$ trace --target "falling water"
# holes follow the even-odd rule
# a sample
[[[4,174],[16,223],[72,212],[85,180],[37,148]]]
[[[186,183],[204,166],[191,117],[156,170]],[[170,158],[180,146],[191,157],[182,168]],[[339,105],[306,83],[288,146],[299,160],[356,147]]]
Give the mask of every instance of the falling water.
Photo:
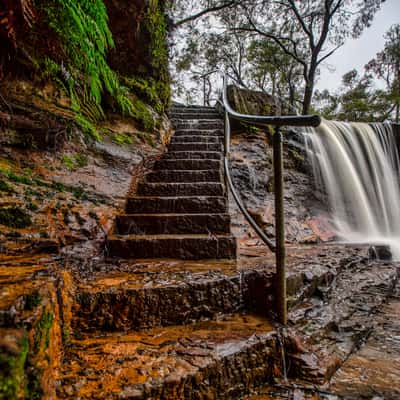
[[[306,148],[311,162],[317,187],[328,195],[330,209],[338,235],[347,241],[359,243],[382,244],[391,246],[393,259],[400,260],[400,210],[399,169],[399,159],[392,129],[389,124],[344,123],[324,120],[318,128],[305,130]]]

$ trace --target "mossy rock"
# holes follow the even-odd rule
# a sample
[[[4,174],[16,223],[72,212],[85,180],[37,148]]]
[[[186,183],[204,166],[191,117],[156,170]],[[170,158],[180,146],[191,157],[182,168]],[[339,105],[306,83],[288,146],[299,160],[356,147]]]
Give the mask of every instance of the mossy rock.
[[[24,228],[28,227],[32,225],[31,217],[26,211],[21,208],[17,206],[11,207],[0,208],[0,224],[13,228]]]
[[[28,339],[24,331],[8,329],[0,330],[0,400],[15,400],[25,398],[26,377],[25,376],[25,365],[28,353],[29,347]]]

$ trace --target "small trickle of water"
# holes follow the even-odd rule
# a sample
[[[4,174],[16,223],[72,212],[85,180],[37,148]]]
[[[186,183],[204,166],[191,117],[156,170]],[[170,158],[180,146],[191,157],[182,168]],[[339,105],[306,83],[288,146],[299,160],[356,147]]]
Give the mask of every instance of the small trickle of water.
[[[348,123],[324,120],[319,127],[304,130],[306,148],[310,159],[317,188],[328,195],[329,203],[338,235],[347,241],[355,243],[364,243],[390,246],[393,258],[400,261],[400,221],[399,158],[391,125],[383,124]]]
[[[282,367],[283,376],[284,382],[287,382],[287,375],[286,358],[284,345],[283,338],[283,334],[282,330],[279,329],[277,333],[277,336],[280,348],[281,353]]]
[[[237,271],[239,272],[239,308],[242,309],[244,308],[243,289],[244,274],[242,270]]]

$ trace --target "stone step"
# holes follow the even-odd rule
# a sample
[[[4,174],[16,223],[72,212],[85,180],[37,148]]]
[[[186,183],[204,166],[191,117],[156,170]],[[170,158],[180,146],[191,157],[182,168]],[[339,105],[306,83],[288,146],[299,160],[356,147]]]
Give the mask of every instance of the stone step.
[[[193,196],[224,196],[224,186],[220,183],[210,182],[188,183],[162,183],[140,182],[137,189],[137,194],[144,196]]]
[[[218,129],[222,129],[224,125],[222,120],[203,120],[195,121],[197,120],[192,121],[178,120],[172,120],[172,124],[175,130],[187,129],[212,130]]]
[[[223,143],[223,137],[219,136],[199,135],[194,134],[190,135],[184,136],[183,135],[175,137],[174,135],[172,138],[171,143],[191,143],[195,142],[200,143],[200,142],[205,143]]]
[[[99,330],[108,331],[139,330],[163,326],[184,325],[215,318],[221,315],[243,311],[261,312],[265,316],[272,307],[262,301],[262,310],[254,309],[252,302],[256,296],[264,300],[271,295],[273,262],[268,267],[270,272],[268,274],[265,263],[253,259],[239,269],[235,260],[211,260],[199,261],[177,260],[131,260],[115,263],[111,260],[103,264],[101,269],[96,270],[87,281],[81,281],[75,290],[72,301],[73,332]]]
[[[211,196],[195,196],[191,197],[132,197],[127,199],[126,208],[126,214],[143,213],[212,213],[224,213],[227,209],[227,201],[225,197]]]
[[[160,171],[155,171],[148,173],[145,177],[145,182],[153,182],[178,183],[185,182],[189,183],[202,182],[222,182],[222,175],[220,170],[162,170]]]
[[[67,355],[68,362],[63,365],[57,387],[57,399],[131,399],[141,400],[182,399],[235,399],[240,398],[264,382],[271,382],[276,374],[280,375],[281,367],[278,333],[267,319],[250,315],[233,314],[216,321],[202,322],[186,326],[156,328],[142,332],[111,333],[104,335],[87,334],[78,339],[72,339]]]
[[[174,137],[183,136],[193,135],[210,136],[214,136],[223,137],[224,135],[223,129],[196,129],[190,128],[192,129],[176,129],[174,135]]]
[[[213,170],[219,170],[222,168],[222,164],[220,160],[198,159],[162,159],[157,161],[154,165],[154,170],[208,170],[206,169]]]
[[[215,108],[213,107],[176,107],[172,106],[170,110],[169,115],[173,115],[175,113],[194,113],[198,114],[209,113],[213,113],[217,112]]]
[[[208,259],[232,259],[236,258],[236,239],[231,235],[208,235],[204,234],[192,235],[148,235],[147,236],[129,235],[125,236],[115,235],[110,238],[108,242],[108,247],[109,255],[114,257],[144,259],[145,258],[167,258],[193,260]]]
[[[203,159],[218,160],[222,160],[223,156],[220,152],[214,152],[192,151],[178,151],[176,152],[168,152],[164,153],[163,158],[164,159],[177,159],[175,160],[184,159]]]
[[[123,235],[136,234],[134,235],[159,234],[230,234],[230,218],[229,214],[214,214],[149,214],[119,215],[116,219],[116,225],[118,234]]]
[[[184,111],[186,112],[175,112],[171,114],[171,119],[174,120],[184,120],[188,119],[202,121],[200,120],[207,119],[222,119],[222,117],[219,113],[215,112],[206,112],[200,113],[194,112],[190,112]]]
[[[220,143],[209,143],[194,142],[190,143],[173,143],[169,144],[168,149],[168,151],[173,151],[171,152],[178,151],[217,151],[222,152],[223,148],[222,144]]]

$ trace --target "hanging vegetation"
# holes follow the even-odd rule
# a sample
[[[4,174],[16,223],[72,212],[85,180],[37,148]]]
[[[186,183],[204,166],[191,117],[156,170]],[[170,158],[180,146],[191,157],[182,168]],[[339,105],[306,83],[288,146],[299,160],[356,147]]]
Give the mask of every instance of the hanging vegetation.
[[[159,9],[158,1],[153,1],[146,5],[145,30],[149,26],[151,37],[149,50],[152,56],[160,59],[150,61],[156,65],[155,69],[166,71],[166,75],[155,79],[152,74],[144,74],[138,85],[131,83],[136,81],[136,77],[119,78],[118,69],[111,68],[107,58],[108,52],[115,47],[113,35],[109,26],[107,3],[103,0],[6,0],[0,6],[0,40],[5,44],[0,51],[0,81],[8,75],[21,75],[30,79],[51,80],[70,98],[70,105],[74,113],[76,122],[84,132],[100,141],[101,137],[95,125],[105,119],[104,110],[109,109],[137,119],[145,129],[152,130],[155,126],[154,119],[145,103],[150,104],[158,113],[162,113],[169,100],[168,58],[167,54],[165,17]]]

